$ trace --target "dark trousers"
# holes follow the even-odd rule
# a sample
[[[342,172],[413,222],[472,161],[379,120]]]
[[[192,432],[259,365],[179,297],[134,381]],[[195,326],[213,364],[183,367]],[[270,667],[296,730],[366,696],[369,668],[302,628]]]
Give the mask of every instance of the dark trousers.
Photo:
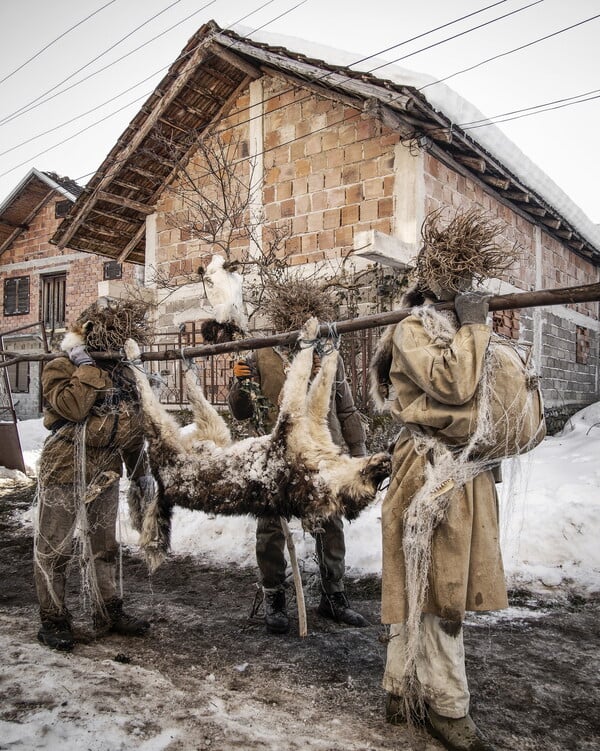
[[[264,588],[273,590],[282,589],[286,579],[285,537],[278,517],[260,517],[257,522],[256,539],[256,554],[261,576],[261,582]],[[342,519],[338,517],[332,517],[322,523],[320,531],[313,533],[316,544],[316,551],[320,573],[322,590],[329,595],[344,590],[343,579],[345,568],[345,544]]]

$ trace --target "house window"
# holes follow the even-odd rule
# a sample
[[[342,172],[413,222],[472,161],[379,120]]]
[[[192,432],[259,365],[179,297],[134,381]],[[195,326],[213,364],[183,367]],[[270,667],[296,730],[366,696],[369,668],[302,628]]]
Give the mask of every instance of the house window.
[[[120,262],[114,261],[104,262],[103,277],[104,280],[111,280],[118,279],[122,278],[122,266]]]
[[[42,319],[45,327],[52,330],[58,328],[65,328],[65,322],[66,307],[65,302],[66,280],[66,274],[55,275],[42,277]]]
[[[71,200],[62,200],[55,203],[55,218],[61,218],[65,217],[68,213],[72,204]]]
[[[9,278],[4,281],[4,315],[7,316],[29,314],[30,306],[30,281],[28,276]]]
[[[576,329],[576,364],[588,364],[590,351],[590,333],[588,328],[577,326]]]
[[[18,362],[6,367],[10,386],[11,393],[29,393],[29,362]]]

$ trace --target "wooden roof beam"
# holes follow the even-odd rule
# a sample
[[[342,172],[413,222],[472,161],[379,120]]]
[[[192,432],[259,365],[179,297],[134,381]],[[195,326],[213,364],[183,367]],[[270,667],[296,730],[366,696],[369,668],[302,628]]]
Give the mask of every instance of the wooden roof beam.
[[[134,236],[119,255],[117,259],[120,263],[125,262],[131,253],[135,248],[145,234],[146,226],[144,221],[140,226],[136,232]]]
[[[534,216],[542,218],[542,217],[546,216],[547,212],[545,208],[538,206],[534,206],[528,205],[525,210],[530,214],[534,215]]]
[[[140,189],[140,185],[134,184],[122,179],[114,179],[113,184],[124,188],[128,190],[134,190],[139,192],[141,188]],[[160,178],[153,176],[153,182],[160,182]]]
[[[562,238],[566,240],[571,240],[573,237],[573,232],[570,230],[561,228],[556,231],[556,234]]]
[[[510,179],[496,176],[488,174],[482,176],[482,179],[487,183],[493,187],[503,191],[506,191],[509,187],[511,183]]]
[[[164,117],[160,117],[158,121],[166,126],[174,130],[187,135],[189,131],[171,122]]]
[[[562,222],[554,217],[550,217],[546,216],[541,218],[542,223],[547,226],[554,230],[558,230],[562,226]]]
[[[505,192],[506,197],[512,200],[516,201],[520,203],[524,203],[528,204],[530,201],[530,194],[525,192],[509,190]]]
[[[218,57],[245,73],[250,79],[255,80],[262,77],[262,72],[256,67],[229,50],[216,43],[210,45],[209,49]]]
[[[116,221],[124,223],[133,226],[138,226],[138,222],[123,216],[117,216],[113,213],[108,212],[100,209],[95,205],[91,210],[90,214],[96,214],[100,216],[104,216],[114,222]]]
[[[131,164],[127,165],[127,170],[128,170],[137,174],[143,177],[160,182],[164,179],[164,174],[158,174]]]
[[[136,211],[142,214],[147,215],[154,213],[155,210],[153,206],[150,206],[126,197],[113,194],[103,191],[98,191],[96,195],[97,200],[109,203]]]
[[[457,154],[453,157],[460,163],[478,173],[483,174],[486,172],[487,166],[485,161],[483,158],[470,156],[461,154]]]
[[[363,109],[363,100],[355,98],[341,92],[332,90],[311,81],[307,81],[287,72],[284,72],[266,65],[261,65],[260,70],[264,74],[284,81],[300,88],[306,89],[318,96],[334,101],[343,103],[347,106],[359,109]]]
[[[73,221],[60,241],[59,247],[65,247],[84,221],[91,208],[98,199],[98,194],[104,190],[111,182],[118,172],[124,168],[129,157],[134,153],[156,124],[158,120],[175,99],[185,84],[194,74],[197,67],[206,54],[207,43],[200,43],[195,51],[189,58],[175,80],[171,88],[153,107],[152,111],[127,143],[119,153],[114,154],[112,163],[94,188],[85,205]]]

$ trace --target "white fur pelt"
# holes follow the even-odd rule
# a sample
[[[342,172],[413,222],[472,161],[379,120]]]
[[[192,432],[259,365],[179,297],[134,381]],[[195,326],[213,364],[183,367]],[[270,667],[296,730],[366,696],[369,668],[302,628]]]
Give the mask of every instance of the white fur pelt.
[[[220,323],[229,321],[234,323],[243,330],[247,327],[247,319],[242,294],[242,277],[239,273],[228,270],[225,266],[225,259],[215,253],[207,267],[204,279],[207,298],[214,310],[216,321]]]
[[[352,520],[374,499],[377,487],[390,471],[390,456],[385,452],[369,457],[349,457],[333,442],[327,424],[331,390],[337,367],[337,351],[325,356],[318,374],[309,387],[313,348],[318,336],[319,322],[312,317],[300,332],[301,349],[292,362],[282,393],[279,417],[271,434],[233,443],[226,422],[205,398],[191,369],[186,374],[186,383],[196,426],[192,433],[182,437],[178,425],[157,400],[142,369],[135,369],[152,471],[157,479],[158,493],[147,512],[141,538],[151,568],[159,564],[168,550],[170,513],[174,505],[215,513],[233,515],[245,514],[301,517],[312,524],[332,515],[343,515]],[[129,339],[125,346],[126,355],[131,362],[139,358],[139,347]]]

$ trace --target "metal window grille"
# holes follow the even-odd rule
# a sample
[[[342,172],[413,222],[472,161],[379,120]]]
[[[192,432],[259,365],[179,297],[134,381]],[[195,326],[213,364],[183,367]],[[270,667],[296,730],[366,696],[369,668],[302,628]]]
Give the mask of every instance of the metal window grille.
[[[10,388],[12,393],[29,393],[30,387],[30,379],[29,362],[18,362],[6,367]]]
[[[48,329],[64,328],[66,317],[66,274],[42,277],[42,319],[45,326]]]

